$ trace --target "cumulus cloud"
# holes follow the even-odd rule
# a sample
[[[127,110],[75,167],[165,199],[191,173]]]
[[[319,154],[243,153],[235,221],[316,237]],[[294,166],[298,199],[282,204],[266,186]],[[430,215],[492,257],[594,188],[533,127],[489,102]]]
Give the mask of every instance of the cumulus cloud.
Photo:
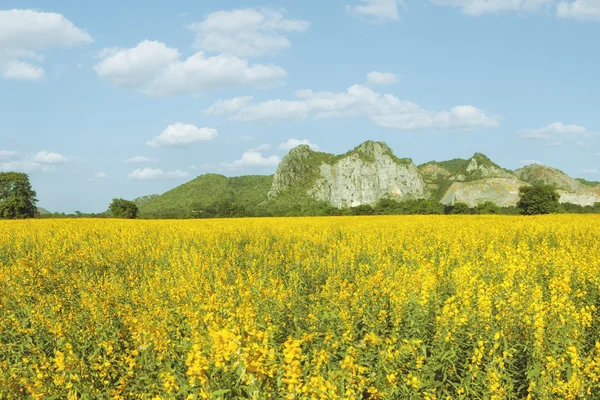
[[[268,9],[236,9],[231,11],[220,11],[209,14],[203,21],[188,25],[188,29],[196,33],[195,47],[210,52],[229,54],[244,58],[276,54],[280,51],[291,47],[290,40],[283,34],[293,32],[305,32],[310,24],[306,21],[295,19],[285,19],[281,12]]]
[[[367,84],[371,86],[380,86],[394,84],[398,82],[398,79],[396,75],[392,73],[385,73],[374,71],[367,74]]]
[[[0,74],[7,79],[30,80],[36,81],[44,79],[46,75],[42,67],[23,61],[23,59],[34,60],[39,62],[43,61],[43,56],[38,52],[54,47],[69,47],[77,45],[91,43],[93,40],[89,34],[76,26],[62,15],[57,13],[40,12],[32,10],[22,10],[14,9],[0,11]]]
[[[259,151],[257,152],[269,150],[273,147],[272,146],[271,144],[262,144],[257,146],[252,150]]]
[[[362,85],[354,85],[343,93],[325,92],[314,92],[310,90],[301,90],[295,93],[297,100],[272,100],[256,103],[250,98],[226,100],[220,100],[205,110],[205,114],[227,116],[233,119],[243,121],[303,120],[309,118],[317,119],[342,118],[365,116],[378,126],[394,129],[453,128],[495,127],[500,124],[501,117],[470,105],[456,106],[444,111],[431,111],[422,108],[418,105],[390,94],[382,94]]]
[[[3,161],[12,159],[18,156],[19,153],[17,151],[7,150],[0,150],[0,161]]]
[[[33,64],[21,61],[11,61],[6,64],[2,73],[3,77],[7,79],[37,81],[44,80],[46,76],[44,69],[41,67],[33,65]]]
[[[105,51],[100,62],[93,67],[98,76],[111,82],[122,89],[135,90],[150,96],[168,96],[182,94],[202,93],[214,90],[237,86],[260,86],[279,85],[286,76],[286,72],[281,68],[275,65],[251,64],[246,60],[227,54],[221,54],[209,57],[201,51],[183,60],[180,53],[177,49],[167,47],[163,42],[145,40],[133,48]]]
[[[301,140],[293,138],[289,138],[285,143],[280,144],[279,148],[283,150],[290,150],[298,146],[303,145],[307,145],[313,149],[314,150],[319,150],[319,146],[310,142],[308,139],[303,139]]]
[[[595,168],[591,169],[584,169],[582,172],[582,173],[587,174],[599,174],[600,172],[600,170],[599,170]]]
[[[347,13],[364,18],[369,21],[372,22],[380,23],[388,21],[395,21],[399,20],[398,7],[404,4],[402,0],[361,0],[361,4],[345,5]]]
[[[159,161],[155,159],[143,156],[135,156],[124,160],[125,163],[136,164],[154,162]]]
[[[476,16],[484,14],[496,13],[515,12],[525,13],[537,11],[541,9],[555,4],[556,0],[489,0],[485,1],[477,0],[430,0],[435,4],[441,6],[448,6],[460,8],[463,13]]]
[[[193,144],[200,142],[214,140],[218,135],[217,129],[207,128],[199,128],[191,124],[184,124],[179,122],[169,126],[158,136],[147,142],[148,145],[152,147],[188,147]]]
[[[107,177],[107,174],[103,172],[99,172],[93,175],[94,178],[103,179]]]
[[[135,180],[161,180],[180,179],[187,178],[190,174],[186,171],[177,170],[171,171],[164,171],[160,169],[146,168],[141,169],[136,169],[129,174],[128,178]]]
[[[33,157],[33,161],[42,164],[54,165],[61,164],[67,162],[67,158],[60,154],[52,152],[41,151]]]
[[[0,150],[0,172],[7,172],[42,173],[53,171],[57,165],[67,162],[67,158],[57,153],[42,151],[32,156],[24,154],[14,151]]]
[[[556,122],[544,127],[535,129],[525,129],[521,131],[521,137],[523,138],[544,141],[547,146],[560,146],[564,140],[569,140],[584,143],[580,138],[589,138],[598,136],[598,133],[592,132],[582,126],[573,124],[564,124],[561,122]]]
[[[250,150],[244,153],[243,153],[240,159],[236,160],[229,164],[225,163],[222,165],[230,169],[242,169],[248,167],[270,167],[275,166],[279,164],[281,160],[278,156],[273,155],[268,157],[263,156],[261,152],[254,150]]]
[[[561,1],[558,6],[556,14],[558,18],[581,20],[591,20],[600,21],[600,0],[576,0],[574,1]]]
[[[534,160],[521,160],[520,163],[522,165],[528,165],[537,164],[542,165],[542,163],[538,161]]]

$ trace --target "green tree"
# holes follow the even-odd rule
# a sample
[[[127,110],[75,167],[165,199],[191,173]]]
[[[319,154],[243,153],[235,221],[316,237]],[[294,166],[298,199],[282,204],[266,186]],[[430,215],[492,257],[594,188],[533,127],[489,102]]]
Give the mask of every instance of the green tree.
[[[384,215],[393,215],[402,213],[402,204],[395,200],[387,198],[383,198],[378,201],[374,207],[377,214]]]
[[[32,188],[27,174],[12,172],[0,173],[0,218],[13,219],[33,218],[37,215],[36,198],[36,193]]]
[[[517,207],[521,209],[523,215],[534,215],[554,213],[558,212],[560,204],[559,201],[560,196],[553,185],[533,185],[531,186],[522,186],[519,190],[520,196]]]
[[[474,210],[476,214],[500,214],[501,212],[501,208],[497,205],[491,201],[486,201],[482,203],[477,205]]]
[[[134,219],[137,218],[139,211],[137,206],[134,202],[122,199],[113,199],[112,203],[110,204],[109,209],[113,217],[120,218]]]
[[[468,204],[461,202],[456,202],[453,207],[451,213],[452,214],[471,214],[471,209]]]
[[[362,204],[355,207],[350,208],[350,215],[372,215],[374,214],[374,210],[372,206],[368,204]]]

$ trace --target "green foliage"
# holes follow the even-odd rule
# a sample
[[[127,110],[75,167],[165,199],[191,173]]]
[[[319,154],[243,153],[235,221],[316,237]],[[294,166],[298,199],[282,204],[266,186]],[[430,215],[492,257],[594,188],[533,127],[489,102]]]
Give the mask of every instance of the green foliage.
[[[420,214],[425,215],[444,214],[444,206],[438,202],[420,199],[418,200],[410,200],[399,202],[392,199],[381,199],[375,206],[376,213],[382,215],[409,215]]]
[[[580,214],[596,214],[600,213],[600,203],[597,202],[592,205],[583,206],[581,205],[569,203],[564,203],[560,204],[559,209],[559,213]]]
[[[23,173],[9,172],[0,173],[0,218],[11,219],[17,219],[32,218],[37,215],[36,198],[36,193],[31,186],[28,175]]]
[[[494,203],[490,201],[485,202],[478,205],[474,208],[474,213],[477,214],[500,214],[502,213],[502,209]]]
[[[451,212],[451,214],[472,214],[472,210],[467,203],[457,202],[453,205]]]
[[[198,177],[163,194],[139,203],[140,216],[146,218],[197,218],[212,214],[216,215],[217,211],[213,210],[219,202],[227,201],[245,209],[247,214],[252,215],[257,214],[260,205],[268,200],[267,194],[272,184],[273,176],[244,176],[228,178],[222,175],[212,174],[207,174]]]
[[[556,213],[559,211],[559,200],[560,196],[553,185],[533,185],[531,186],[522,186],[519,190],[520,194],[520,198],[517,205],[525,215],[534,215]]]
[[[132,201],[121,199],[113,199],[112,203],[110,204],[109,209],[113,217],[118,218],[134,219],[137,218],[139,211],[137,205]]]
[[[375,211],[372,206],[371,206],[367,204],[363,204],[358,206],[350,208],[350,215],[372,215],[376,212]]]
[[[590,181],[583,178],[577,178],[575,179],[584,185],[591,187],[596,187],[600,185],[600,182],[596,181]]]

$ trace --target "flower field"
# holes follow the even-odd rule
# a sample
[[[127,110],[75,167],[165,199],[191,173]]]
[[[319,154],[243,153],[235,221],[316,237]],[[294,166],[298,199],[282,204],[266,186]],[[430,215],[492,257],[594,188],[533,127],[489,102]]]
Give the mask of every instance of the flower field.
[[[299,399],[559,399],[600,398],[600,217],[559,215],[542,217],[456,216],[358,217],[166,221],[80,220],[0,221],[0,399],[25,398],[56,399],[198,399],[202,398]]]

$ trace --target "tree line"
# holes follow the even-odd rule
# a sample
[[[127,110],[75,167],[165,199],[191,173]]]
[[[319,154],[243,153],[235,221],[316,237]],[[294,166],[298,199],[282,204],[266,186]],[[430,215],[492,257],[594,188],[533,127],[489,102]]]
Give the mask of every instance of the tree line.
[[[519,200],[516,207],[501,207],[490,201],[471,207],[464,203],[459,202],[449,206],[430,200],[409,200],[400,202],[386,198],[380,200],[373,206],[367,204],[348,208],[337,208],[322,202],[310,201],[305,204],[290,201],[280,204],[275,203],[265,207],[251,210],[231,199],[224,199],[209,205],[193,204],[187,212],[174,211],[151,217],[166,218],[228,218],[294,216],[341,216],[364,215],[415,215],[472,214],[535,215],[555,213],[600,213],[600,203],[587,206],[559,202],[560,196],[555,187],[548,185],[533,185],[520,187]],[[36,193],[31,186],[28,176],[24,173],[6,172],[0,174],[0,219],[18,219],[40,217],[36,205]],[[49,214],[42,217],[54,218],[69,217],[104,218],[108,217],[134,219],[140,216],[137,203],[123,199],[113,199],[107,212],[98,214],[85,214],[77,211],[73,214]]]

